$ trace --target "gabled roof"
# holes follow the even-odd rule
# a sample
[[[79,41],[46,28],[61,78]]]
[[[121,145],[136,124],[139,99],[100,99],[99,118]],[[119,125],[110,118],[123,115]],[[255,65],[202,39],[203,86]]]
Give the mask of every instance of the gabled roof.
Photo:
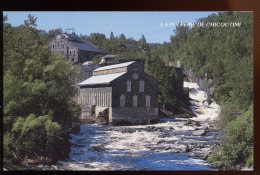
[[[74,34],[66,33],[64,33],[60,35],[63,35],[70,41],[75,44],[78,49],[84,51],[93,52],[97,52],[101,53],[102,52],[97,46],[92,43],[88,41],[83,41],[78,35]]]
[[[97,71],[104,70],[117,68],[124,67],[128,66],[135,62],[136,61],[130,61],[132,62],[128,62],[117,64],[112,65],[101,67],[100,67],[94,70],[95,71]]]
[[[65,33],[61,34],[66,36],[68,40],[80,40],[80,37],[75,34]]]
[[[127,72],[122,72],[120,73],[108,74],[93,76],[82,82],[78,84],[79,86],[92,85],[107,84],[108,84],[112,81],[118,78],[126,73]]]

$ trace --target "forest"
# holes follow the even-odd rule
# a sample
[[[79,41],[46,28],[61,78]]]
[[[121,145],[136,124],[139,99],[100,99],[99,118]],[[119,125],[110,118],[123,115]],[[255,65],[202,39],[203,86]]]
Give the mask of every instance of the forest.
[[[223,144],[214,150],[214,152],[208,161],[214,165],[222,169],[236,169],[246,165],[251,167],[253,162],[253,38],[253,28],[252,13],[230,12],[222,12],[224,13],[213,14],[205,18],[200,19],[199,22],[220,22],[224,21],[241,22],[241,27],[216,28],[212,27],[198,27],[194,28],[182,27],[176,28],[175,35],[171,37],[171,41],[173,58],[180,60],[184,67],[190,68],[195,73],[197,77],[203,77],[205,74],[213,79],[214,90],[213,97],[221,106],[221,112],[219,122],[219,126],[223,129],[225,134],[223,140]]]
[[[171,69],[165,68],[165,64],[169,61],[180,61],[183,68],[192,70],[196,77],[209,77],[213,80],[214,92],[212,97],[221,107],[221,112],[218,123],[219,127],[224,131],[223,143],[213,150],[213,154],[207,159],[211,164],[220,169],[239,169],[245,166],[252,167],[253,163],[253,44],[252,34],[253,26],[252,13],[222,12],[198,20],[198,22],[220,22],[224,21],[241,22],[241,27],[218,28],[214,27],[191,27],[180,26],[175,29],[170,37],[171,41],[162,44],[156,43],[148,43],[144,35],[138,40],[127,38],[123,33],[116,37],[112,31],[109,37],[100,33],[92,33],[88,35],[80,35],[81,38],[92,42],[107,53],[115,54],[124,59],[141,59],[145,61],[145,72],[155,77],[159,83],[159,102],[177,106],[182,104],[181,99],[176,98],[176,90],[175,72]],[[59,28],[47,31],[37,29],[37,18],[29,15],[22,26],[14,27],[8,23],[8,17],[4,16],[3,27],[3,54],[4,58],[3,81],[4,87],[3,134],[4,162],[7,167],[12,167],[17,164],[21,164],[25,160],[34,159],[54,162],[67,157],[70,151],[69,136],[69,129],[79,120],[80,108],[73,99],[76,92],[73,79],[78,76],[77,67],[68,62],[64,62],[62,57],[51,53],[47,46],[48,41],[63,31]],[[140,46],[138,50],[122,50],[119,46],[124,43]],[[93,62],[98,62],[100,58],[94,58]]]

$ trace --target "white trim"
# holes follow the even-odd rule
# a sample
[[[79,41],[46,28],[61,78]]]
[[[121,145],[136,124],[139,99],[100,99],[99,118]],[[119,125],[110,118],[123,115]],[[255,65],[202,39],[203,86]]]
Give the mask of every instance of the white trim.
[[[138,99],[137,95],[134,95],[133,98],[133,107],[137,107],[138,105]]]
[[[142,79],[140,82],[139,80],[139,92],[144,92],[144,87],[145,83]]]
[[[122,94],[120,97],[120,105],[121,107],[125,106],[125,99],[126,97]]]
[[[150,107],[150,103],[151,97],[149,96],[144,97],[146,98],[146,107]]]
[[[129,80],[127,80],[127,92],[131,92],[131,86],[132,82]]]

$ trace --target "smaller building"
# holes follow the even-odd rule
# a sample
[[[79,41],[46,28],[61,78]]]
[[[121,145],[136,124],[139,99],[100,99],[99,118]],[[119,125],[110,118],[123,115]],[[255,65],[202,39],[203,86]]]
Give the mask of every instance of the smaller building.
[[[82,117],[95,120],[101,113],[108,123],[115,124],[125,123],[134,124],[143,124],[152,123],[158,121],[158,82],[152,77],[144,73],[144,65],[136,61],[126,62],[97,68],[93,72],[93,76],[78,84],[80,88],[80,103],[82,107]]]
[[[100,63],[98,64],[101,64],[109,62],[115,62],[117,57],[117,55],[108,54],[108,55],[103,56],[101,59]]]

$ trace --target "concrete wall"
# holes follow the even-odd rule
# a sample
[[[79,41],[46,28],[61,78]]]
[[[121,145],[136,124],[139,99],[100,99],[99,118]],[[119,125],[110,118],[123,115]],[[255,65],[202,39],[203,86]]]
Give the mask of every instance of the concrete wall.
[[[96,118],[98,116],[99,112],[101,112],[105,110],[105,109],[109,107],[100,106],[96,106],[95,108],[95,112]]]
[[[112,110],[112,121],[110,121],[110,123],[115,124],[120,121],[124,120],[129,122],[133,124],[144,124],[149,123],[150,120],[154,119],[158,119],[158,108],[154,108],[138,107],[113,107]]]

